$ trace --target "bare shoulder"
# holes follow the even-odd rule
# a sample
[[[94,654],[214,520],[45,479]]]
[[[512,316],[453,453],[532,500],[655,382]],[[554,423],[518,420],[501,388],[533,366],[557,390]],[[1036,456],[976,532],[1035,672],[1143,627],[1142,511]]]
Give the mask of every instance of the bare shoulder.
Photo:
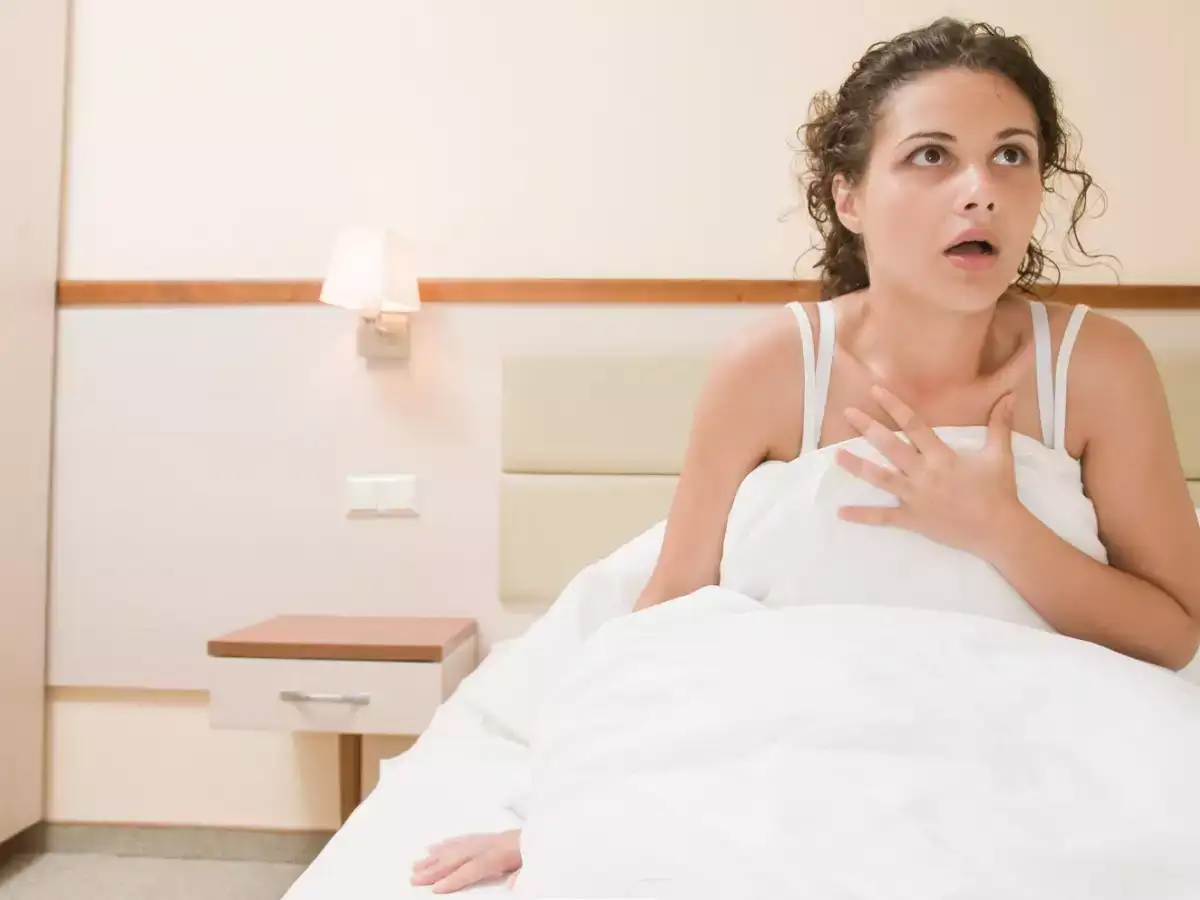
[[[1071,388],[1080,387],[1081,393],[1096,393],[1096,388],[1102,388],[1104,392],[1127,389],[1136,391],[1155,386],[1159,382],[1155,361],[1150,350],[1139,334],[1129,325],[1110,315],[1090,309],[1082,320],[1075,347],[1070,360]],[[1061,307],[1052,312],[1052,332],[1059,338],[1065,329],[1074,307]]]
[[[736,415],[736,422],[745,425],[752,419],[755,431],[764,436],[770,453],[778,452],[786,455],[792,444],[798,444],[803,412],[803,344],[794,314],[789,308],[783,307],[764,312],[730,338],[718,351],[710,370],[702,402],[706,406],[717,406]]]
[[[1069,362],[1068,399],[1068,447],[1082,450],[1092,437],[1120,424],[1121,420],[1139,410],[1159,409],[1164,405],[1163,387],[1153,354],[1141,337],[1133,328],[1113,316],[1090,309],[1083,318]],[[1051,331],[1055,345],[1060,343],[1074,307],[1048,303],[1050,309]]]
[[[718,350],[711,369],[710,383],[741,387],[758,387],[775,384],[775,379],[786,372],[802,372],[802,343],[793,313],[787,307],[768,311],[757,317],[728,339]]]
[[[800,350],[801,340],[794,315],[788,307],[780,307],[762,312],[729,339],[722,347],[717,361],[723,364],[741,367],[767,366],[774,362],[779,362]]]

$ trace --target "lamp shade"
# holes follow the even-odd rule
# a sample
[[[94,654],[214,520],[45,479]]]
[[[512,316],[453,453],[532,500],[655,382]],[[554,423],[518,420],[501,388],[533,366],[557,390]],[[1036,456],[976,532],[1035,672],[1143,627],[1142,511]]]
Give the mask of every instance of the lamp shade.
[[[414,312],[420,308],[419,286],[411,251],[408,245],[396,235],[384,229],[352,228],[341,231],[336,240],[320,295],[322,303],[372,314]]]

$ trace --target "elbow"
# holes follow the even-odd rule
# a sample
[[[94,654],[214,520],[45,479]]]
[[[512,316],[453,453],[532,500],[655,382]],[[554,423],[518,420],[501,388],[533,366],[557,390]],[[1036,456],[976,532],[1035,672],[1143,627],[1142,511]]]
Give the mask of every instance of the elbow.
[[[635,612],[685,596],[706,586],[718,583],[719,572],[698,576],[693,573],[680,574],[663,565],[660,560],[636,600],[633,608]]]
[[[1186,668],[1195,660],[1200,644],[1200,622],[1188,615],[1186,619],[1186,627],[1181,630],[1178,640],[1173,641],[1170,647],[1164,647],[1159,664],[1174,671],[1178,672]]]
[[[661,579],[652,577],[638,597],[633,608],[635,612],[666,602],[681,595],[679,591],[674,591],[663,584]]]

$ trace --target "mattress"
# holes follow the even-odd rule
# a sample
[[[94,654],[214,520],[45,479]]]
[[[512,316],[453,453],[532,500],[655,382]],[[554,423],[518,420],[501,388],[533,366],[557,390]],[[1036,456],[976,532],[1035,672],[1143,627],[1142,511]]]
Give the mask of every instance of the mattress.
[[[512,806],[528,781],[528,748],[489,729],[471,708],[452,700],[440,708],[432,724],[409,751],[382,764],[379,783],[290,889],[283,900],[391,900],[435,896],[429,887],[413,887],[410,880],[413,862],[423,856],[430,845],[459,834],[499,831],[520,826]],[[503,881],[476,886],[453,895],[479,900],[512,895]]]

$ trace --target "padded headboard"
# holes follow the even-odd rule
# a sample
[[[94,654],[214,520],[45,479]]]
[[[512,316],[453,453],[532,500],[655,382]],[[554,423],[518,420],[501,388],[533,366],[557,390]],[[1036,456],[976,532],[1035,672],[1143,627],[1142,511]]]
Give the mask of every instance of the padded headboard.
[[[667,515],[686,444],[693,408],[711,360],[702,357],[596,355],[509,358],[503,366],[502,470],[500,516],[500,599],[506,607],[532,611],[546,608],[580,569],[605,555]],[[1168,394],[1178,443],[1194,499],[1200,507],[1200,353],[1156,356]]]
[[[500,507],[500,593],[504,606],[539,610],[549,605],[574,574],[666,516],[680,470],[694,406],[710,361],[703,357],[638,356],[513,357],[503,367],[502,473]]]

